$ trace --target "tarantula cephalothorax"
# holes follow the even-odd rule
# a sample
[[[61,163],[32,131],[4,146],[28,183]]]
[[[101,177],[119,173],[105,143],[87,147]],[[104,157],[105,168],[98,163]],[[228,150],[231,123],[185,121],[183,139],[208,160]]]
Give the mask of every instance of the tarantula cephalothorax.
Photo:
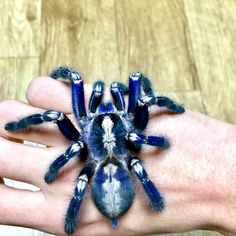
[[[148,108],[153,105],[164,107],[173,112],[178,113],[184,113],[184,107],[176,104],[169,98],[161,96],[154,96],[150,81],[140,73],[132,73],[129,78],[129,87],[119,82],[113,82],[110,87],[110,91],[114,101],[106,103],[102,102],[102,98],[104,90],[104,84],[101,80],[94,83],[92,92],[89,103],[89,114],[87,115],[85,107],[83,81],[79,73],[67,67],[59,67],[53,71],[50,76],[55,79],[62,78],[71,81],[72,97],[72,104],[73,112],[81,129],[81,133],[77,130],[67,116],[61,112],[49,110],[41,114],[34,114],[14,122],[10,122],[6,124],[5,129],[9,131],[17,131],[22,130],[31,125],[36,125],[46,122],[54,121],[63,135],[69,139],[71,143],[63,154],[52,162],[44,178],[47,183],[51,183],[58,175],[62,167],[72,158],[77,157],[79,160],[84,161],[84,165],[77,177],[75,190],[66,214],[64,228],[65,232],[69,234],[73,233],[78,223],[78,214],[88,181],[91,183],[92,198],[98,209],[107,217],[112,220],[112,227],[118,226],[118,219],[125,214],[132,204],[135,193],[135,189],[130,171],[136,174],[142,185],[150,201],[150,204],[153,209],[159,212],[164,208],[164,201],[163,197],[149,178],[144,166],[141,161],[136,155],[140,150],[143,144],[151,145],[161,148],[168,148],[169,144],[167,137],[157,136],[146,136],[141,133],[146,127],[148,122],[149,116]],[[126,110],[124,95],[128,94],[128,109]]]

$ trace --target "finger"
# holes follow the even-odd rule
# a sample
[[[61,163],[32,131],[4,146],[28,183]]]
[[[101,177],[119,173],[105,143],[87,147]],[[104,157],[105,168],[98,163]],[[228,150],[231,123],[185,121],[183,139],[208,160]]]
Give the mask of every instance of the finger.
[[[55,156],[55,150],[47,150],[50,148],[43,148],[30,146],[14,142],[0,138],[0,176],[3,177],[20,181],[32,184],[38,187],[45,185],[43,178],[45,172],[50,162]]]
[[[36,147],[14,142],[0,138],[0,176],[3,177],[28,183],[38,187],[44,191],[49,185],[45,183],[44,178],[45,173],[47,172],[50,165],[55,159],[65,152],[66,146],[59,147],[57,148],[53,147],[49,148]],[[54,186],[64,183],[68,183],[68,181],[73,181],[78,173],[80,166],[77,158],[75,158],[62,168],[63,170],[58,177],[54,182]]]
[[[0,224],[13,225],[28,227],[33,228],[37,228],[43,221],[43,212],[41,212],[42,207],[44,204],[44,199],[42,194],[40,191],[34,192],[27,190],[21,190],[12,188],[4,185],[0,185]]]
[[[63,112],[67,114],[72,113],[71,96],[70,84],[68,83],[53,79],[49,77],[40,77],[33,80],[29,85],[26,93],[26,97],[29,103],[33,106],[39,107],[43,109],[52,109],[57,110]],[[87,84],[84,85],[85,99],[85,106],[88,107],[89,100],[92,90],[92,86]],[[112,100],[108,89],[106,89],[104,95],[104,100]]]
[[[39,107],[45,109],[51,109],[58,110],[67,114],[72,112],[71,105],[71,101],[70,84],[62,81],[58,81],[49,77],[41,77],[34,79],[29,85],[26,93],[26,97],[28,101],[31,105]],[[86,85],[85,93],[85,97],[88,97],[91,92],[91,89],[87,88],[87,86]]]
[[[31,106],[25,103],[17,101],[9,100],[0,103],[0,135],[4,137],[8,137],[35,142],[49,146],[62,145],[68,143],[68,141],[60,132],[55,123],[50,123],[50,122],[40,125],[28,128],[24,131],[10,132],[6,131],[5,128],[6,123],[18,120],[23,117],[34,114],[39,113],[43,113],[44,110],[37,108]]]

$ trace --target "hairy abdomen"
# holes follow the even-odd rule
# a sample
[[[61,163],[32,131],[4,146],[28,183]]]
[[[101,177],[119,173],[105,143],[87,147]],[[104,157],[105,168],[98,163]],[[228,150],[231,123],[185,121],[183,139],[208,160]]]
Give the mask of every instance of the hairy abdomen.
[[[135,189],[127,169],[125,169],[121,163],[114,161],[108,161],[106,164],[99,167],[95,174],[92,187],[92,195],[95,203],[100,211],[110,219],[118,219],[122,215],[129,209],[132,204],[134,197]]]

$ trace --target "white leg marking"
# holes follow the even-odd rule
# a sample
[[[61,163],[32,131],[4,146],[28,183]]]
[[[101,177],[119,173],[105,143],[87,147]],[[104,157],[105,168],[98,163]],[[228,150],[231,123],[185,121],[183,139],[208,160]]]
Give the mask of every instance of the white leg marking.
[[[141,165],[139,160],[137,159],[133,159],[131,162],[131,166],[134,168],[135,172],[136,172],[140,175],[144,174],[143,173],[143,166]]]
[[[84,191],[85,188],[88,181],[88,178],[86,174],[84,174],[80,176],[78,181],[77,186],[78,192],[80,192]]]

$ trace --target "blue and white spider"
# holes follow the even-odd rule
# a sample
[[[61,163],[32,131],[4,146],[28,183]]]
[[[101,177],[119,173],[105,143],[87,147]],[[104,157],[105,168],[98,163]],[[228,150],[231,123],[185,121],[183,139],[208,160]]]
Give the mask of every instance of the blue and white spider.
[[[169,148],[169,143],[167,137],[157,136],[146,136],[141,133],[146,127],[148,122],[149,116],[148,108],[153,105],[164,107],[175,113],[184,113],[184,107],[175,103],[169,98],[161,96],[154,96],[150,81],[139,72],[131,74],[129,78],[129,87],[119,82],[113,82],[110,87],[110,91],[114,101],[106,103],[102,102],[104,88],[104,84],[101,80],[94,83],[92,92],[89,103],[89,113],[87,116],[84,99],[84,90],[83,81],[79,73],[67,67],[62,66],[54,70],[50,75],[53,79],[63,78],[71,82],[73,112],[82,131],[78,131],[66,115],[57,111],[49,110],[41,114],[36,114],[26,117],[15,122],[10,122],[6,124],[5,129],[9,131],[16,131],[23,130],[32,125],[36,125],[46,122],[55,122],[63,135],[72,141],[65,152],[52,162],[44,178],[47,183],[52,183],[59,174],[61,169],[70,159],[76,157],[85,163],[77,178],[73,196],[70,202],[66,215],[64,229],[68,235],[74,232],[78,223],[78,215],[82,200],[88,183],[91,182],[92,198],[98,209],[107,217],[112,220],[112,227],[116,227],[121,216],[126,213],[133,203],[135,192],[135,187],[131,175],[131,171],[136,174],[142,185],[150,201],[151,207],[158,212],[164,210],[164,198],[149,178],[144,166],[141,161],[137,156],[143,144],[151,145],[161,148]],[[128,110],[126,107],[124,95],[128,94]]]

